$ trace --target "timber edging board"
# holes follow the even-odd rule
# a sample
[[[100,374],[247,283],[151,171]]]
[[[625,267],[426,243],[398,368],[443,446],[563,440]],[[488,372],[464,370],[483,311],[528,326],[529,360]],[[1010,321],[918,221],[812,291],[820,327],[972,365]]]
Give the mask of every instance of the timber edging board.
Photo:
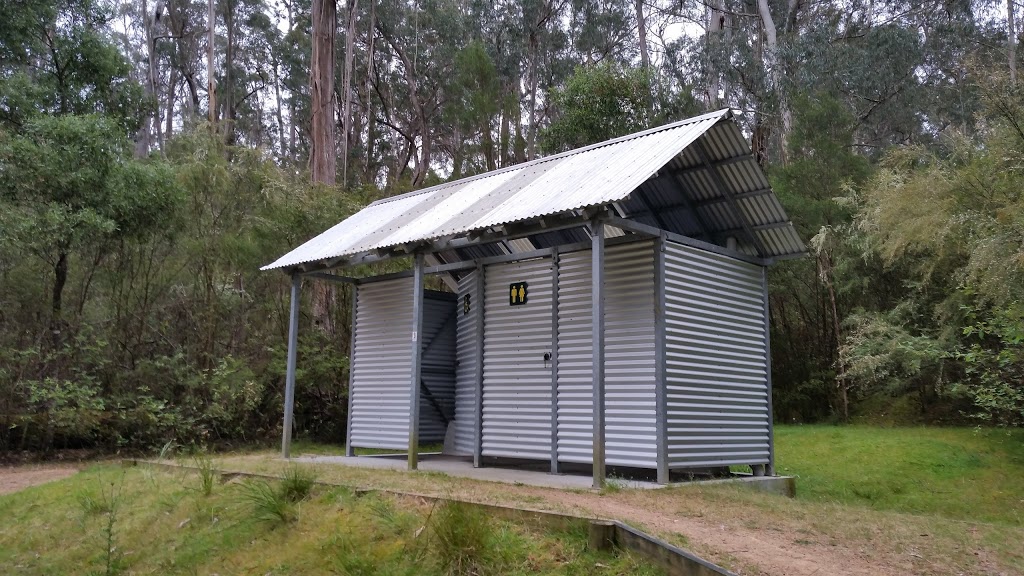
[[[498,517],[556,528],[564,528],[575,522],[587,522],[590,527],[590,546],[600,548],[615,547],[632,552],[663,569],[671,576],[738,576],[732,572],[696,556],[682,549],[636,529],[620,521],[578,516],[562,513],[469,501],[452,498],[386,489],[359,488],[340,483],[316,480],[316,485],[349,488],[357,495],[376,493],[441,502],[455,502],[480,508]],[[145,466],[153,468],[170,470],[199,471],[197,467],[145,460],[126,459],[121,462],[125,466]],[[214,470],[224,483],[238,477],[270,480],[282,480],[282,476],[235,471]]]

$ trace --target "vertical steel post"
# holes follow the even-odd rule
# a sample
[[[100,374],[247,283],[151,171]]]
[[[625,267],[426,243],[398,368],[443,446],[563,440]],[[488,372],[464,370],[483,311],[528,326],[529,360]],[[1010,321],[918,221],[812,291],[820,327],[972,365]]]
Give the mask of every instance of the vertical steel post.
[[[480,467],[482,463],[482,438],[484,355],[485,305],[485,267],[477,262],[475,274],[476,278],[475,293],[473,297],[476,301],[474,308],[474,316],[476,340],[475,351],[475,387],[474,426],[474,448],[473,463],[474,467]]]
[[[593,488],[604,488],[606,474],[605,457],[605,375],[604,316],[604,289],[605,225],[601,220],[595,220],[591,226],[592,254],[592,348],[593,425]]]
[[[297,353],[297,335],[300,298],[301,278],[297,273],[292,273],[292,280],[290,298],[289,327],[286,372],[286,384],[284,404],[284,418],[282,438],[282,457],[286,459],[290,457],[290,451],[292,436],[294,401],[296,363]]]
[[[554,246],[552,256],[552,295],[551,314],[552,326],[551,349],[549,355],[551,366],[551,446],[550,472],[554,474],[559,473],[558,451],[558,316],[559,306],[558,302],[559,280],[559,263],[560,257],[557,246]]]
[[[411,329],[411,370],[409,404],[409,427],[408,470],[416,470],[418,466],[418,439],[420,392],[421,370],[421,335],[423,322],[424,294],[424,281],[423,277],[424,263],[424,255],[420,252],[416,252],[414,259],[413,282],[413,321]]]
[[[773,415],[772,372],[772,364],[770,338],[770,311],[767,266],[762,266],[762,274],[764,309],[764,333],[766,380],[767,407],[769,454],[769,460],[766,472],[768,476],[775,476],[775,460]]]
[[[654,280],[655,352],[656,429],[657,433],[657,483],[668,484],[670,477],[668,457],[668,421],[667,398],[666,318],[665,255],[667,238],[664,233],[654,241]]]
[[[354,356],[356,344],[358,303],[358,297],[359,289],[357,284],[351,284],[352,305],[351,310],[350,344],[349,365],[348,406],[347,416],[346,437],[346,456],[350,457],[355,456],[354,447],[352,444],[352,429],[354,400],[353,395],[354,373]]]

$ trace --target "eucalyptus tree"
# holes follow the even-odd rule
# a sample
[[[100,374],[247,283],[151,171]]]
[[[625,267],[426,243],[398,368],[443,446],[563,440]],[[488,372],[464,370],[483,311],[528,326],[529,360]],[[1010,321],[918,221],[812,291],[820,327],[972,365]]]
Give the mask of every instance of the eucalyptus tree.
[[[35,0],[17,3],[5,3],[0,9],[0,121],[16,128],[36,114],[81,114],[100,113],[108,115],[126,130],[136,130],[146,106],[141,86],[131,78],[131,66],[111,40],[110,21],[114,15],[106,6],[93,0]]]

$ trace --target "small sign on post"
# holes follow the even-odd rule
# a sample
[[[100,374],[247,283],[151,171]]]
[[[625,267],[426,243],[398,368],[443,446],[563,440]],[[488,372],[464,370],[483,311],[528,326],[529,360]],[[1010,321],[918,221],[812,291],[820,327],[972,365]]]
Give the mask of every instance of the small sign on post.
[[[524,281],[524,282],[511,283],[509,288],[510,298],[510,306],[526,305],[528,301],[528,283]]]

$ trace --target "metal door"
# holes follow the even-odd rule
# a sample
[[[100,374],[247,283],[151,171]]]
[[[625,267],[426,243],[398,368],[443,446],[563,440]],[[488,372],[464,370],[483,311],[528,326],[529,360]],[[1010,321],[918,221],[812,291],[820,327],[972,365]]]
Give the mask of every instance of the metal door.
[[[489,265],[485,269],[483,403],[482,412],[482,455],[492,456],[550,460],[552,447],[552,380],[553,376],[552,345],[552,301],[553,271],[550,257],[527,261]]]

